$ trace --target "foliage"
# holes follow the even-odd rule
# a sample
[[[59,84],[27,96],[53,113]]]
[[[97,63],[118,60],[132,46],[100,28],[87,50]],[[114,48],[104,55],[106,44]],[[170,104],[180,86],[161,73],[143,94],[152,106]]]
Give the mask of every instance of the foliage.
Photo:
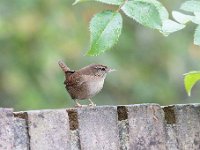
[[[194,86],[196,82],[200,80],[200,71],[194,71],[184,74],[185,75],[184,82],[186,90],[189,96],[191,95],[191,90],[193,86]]]
[[[175,19],[180,23],[185,24],[189,22],[190,21],[198,25],[197,26],[197,27],[194,34],[194,44],[199,45],[200,45],[200,1],[195,0],[191,0],[183,3],[180,8],[182,10],[193,13],[193,15],[186,15],[182,13],[174,11],[172,14],[174,18]],[[184,81],[186,90],[189,96],[190,96],[191,92],[191,90],[194,85],[200,78],[200,72],[196,71],[193,71],[186,74],[185,75]]]
[[[125,1],[123,0],[77,0],[72,4],[74,5],[80,2],[89,1],[95,1],[104,3],[109,4],[116,5],[120,5]]]
[[[95,16],[91,21],[90,25],[91,39],[91,45],[90,49],[87,54],[90,55],[97,55],[112,47],[116,42],[118,40],[120,33],[121,35],[122,23],[122,18],[120,13],[112,11],[105,11],[100,13],[95,15]]]
[[[163,35],[167,36],[172,33],[184,28],[186,23],[190,21],[198,25],[195,31],[194,36],[194,44],[200,45],[200,1],[194,0],[186,1],[181,5],[181,9],[185,11],[191,12],[195,15],[192,16],[183,14],[177,11],[173,11],[172,14],[174,18],[177,22],[169,19],[169,15],[166,9],[159,1],[155,0],[124,0],[124,2],[121,0],[106,0],[108,1],[100,0],[95,0],[104,3],[109,4],[120,5],[116,12],[109,11],[105,11],[101,13],[95,15],[91,22],[90,29],[91,33],[90,50],[86,53],[91,56],[100,54],[105,51],[111,48],[115,44],[119,37],[121,33],[122,23],[122,19],[120,13],[119,15],[119,10],[122,10],[126,15],[134,20],[139,23],[147,27],[154,29],[158,29]],[[188,75],[193,75],[193,73],[188,73],[185,78],[185,88],[190,96],[190,91],[192,87],[191,82],[188,78]],[[85,1],[87,0],[77,0],[73,3],[76,4],[79,2]],[[113,16],[119,16],[117,17],[111,17]]]
[[[193,13],[195,15],[186,15],[182,13],[176,11],[172,12],[172,14],[175,20],[176,20],[180,23],[185,24],[190,21],[198,25],[197,29],[195,30],[194,37],[194,44],[199,45],[200,47],[200,1],[194,0],[189,0],[191,1],[187,1],[182,4],[180,8],[182,10]]]
[[[184,15],[178,12],[173,12],[174,17],[179,23],[169,19],[169,15],[166,9],[159,1],[155,0],[123,0],[125,1],[119,0],[95,0],[95,1],[119,6],[115,13],[120,17],[115,17],[115,22],[122,22],[121,14],[117,13],[121,10],[129,17],[141,24],[147,27],[154,29],[158,29],[163,35],[167,36],[172,33],[182,29],[186,26],[183,24],[193,19],[192,16]],[[105,51],[109,49],[115,44],[121,33],[121,25],[117,23],[111,21],[109,22],[113,22],[106,27],[104,23],[96,23],[98,22],[104,22],[104,18],[110,17],[110,13],[101,12],[103,13],[96,14],[91,21],[92,28],[91,33],[90,48],[86,54],[93,56],[94,55],[98,55]],[[183,3],[181,7],[182,10],[191,11],[195,13],[195,14],[199,12],[200,5],[198,1],[188,1]],[[103,40],[106,36],[100,38],[100,43],[92,39],[99,36],[99,28],[101,31],[105,31],[108,36],[105,40]],[[195,35],[194,44],[199,45],[199,29],[197,28]],[[90,0],[77,0],[73,3],[76,4],[80,2],[88,1]],[[197,15],[194,19],[195,23],[198,17]],[[110,29],[115,28],[112,30],[107,30],[108,26]],[[117,29],[118,32],[115,31],[116,27]],[[110,10],[106,12],[111,12]],[[101,18],[98,16],[101,15]],[[95,19],[98,18],[99,20]],[[91,30],[91,25],[90,28]]]

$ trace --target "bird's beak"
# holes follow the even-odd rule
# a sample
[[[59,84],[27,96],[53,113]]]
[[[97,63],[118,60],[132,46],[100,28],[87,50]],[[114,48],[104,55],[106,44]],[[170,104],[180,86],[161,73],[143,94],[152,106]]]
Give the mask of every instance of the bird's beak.
[[[108,71],[108,73],[115,71],[116,71],[118,70],[114,69],[109,68]]]

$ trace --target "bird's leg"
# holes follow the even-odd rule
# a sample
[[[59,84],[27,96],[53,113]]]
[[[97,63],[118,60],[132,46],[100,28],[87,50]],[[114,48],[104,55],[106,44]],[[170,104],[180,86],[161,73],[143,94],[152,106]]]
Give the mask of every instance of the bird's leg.
[[[75,99],[75,103],[76,103],[75,107],[82,107],[82,105],[80,104],[78,99]]]
[[[89,106],[96,106],[95,102],[94,104],[93,101],[90,99],[88,99],[90,103]]]
[[[86,107],[88,105],[82,105],[80,104],[78,99],[75,99],[75,103],[76,103],[75,107]]]

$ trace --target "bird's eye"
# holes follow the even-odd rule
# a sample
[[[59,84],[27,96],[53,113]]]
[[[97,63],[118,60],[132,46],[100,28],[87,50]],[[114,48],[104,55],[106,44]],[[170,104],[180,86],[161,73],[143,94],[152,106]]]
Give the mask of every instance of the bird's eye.
[[[105,68],[101,68],[102,71],[105,71]]]

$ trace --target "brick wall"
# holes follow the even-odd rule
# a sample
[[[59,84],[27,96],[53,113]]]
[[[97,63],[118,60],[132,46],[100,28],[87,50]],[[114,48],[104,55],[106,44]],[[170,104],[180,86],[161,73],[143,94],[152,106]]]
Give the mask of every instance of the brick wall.
[[[162,107],[157,104],[136,104],[138,105],[116,106],[104,106],[90,107],[48,110],[40,110],[21,112],[13,112],[13,109],[5,108],[0,108],[0,150],[62,150],[141,150],[200,150],[200,104],[189,104],[165,106]]]

